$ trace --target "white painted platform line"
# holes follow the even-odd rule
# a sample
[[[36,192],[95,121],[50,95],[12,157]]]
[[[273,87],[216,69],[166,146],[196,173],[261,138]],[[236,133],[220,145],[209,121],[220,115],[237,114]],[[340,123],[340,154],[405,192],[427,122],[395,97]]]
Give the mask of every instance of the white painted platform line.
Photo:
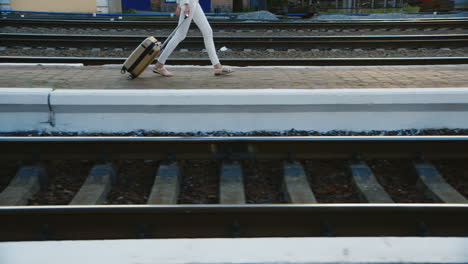
[[[34,104],[21,105],[20,95],[24,97],[38,89],[16,91],[14,95],[10,95],[11,90],[0,89],[0,98],[8,98],[0,101],[0,119],[5,125],[0,126],[0,132],[39,130],[43,129],[48,132],[121,133],[142,130],[153,130],[163,132],[209,132],[222,130],[238,132],[260,131],[311,130],[322,132],[337,130],[367,131],[373,130],[428,129],[468,129],[468,88],[450,88],[396,89],[300,89],[294,90],[284,89],[169,90],[57,90],[41,95],[40,111],[29,110]],[[47,103],[50,98],[50,108]]]
[[[263,238],[241,239],[179,239],[145,240],[69,241],[37,242],[18,242],[0,243],[0,263],[5,264],[48,264],[63,263],[72,264],[95,263],[130,264],[153,264],[157,263],[172,264],[192,263],[205,264],[226,264],[230,263],[243,264],[260,264],[264,263],[273,264],[351,263],[468,263],[468,238],[384,238]]]

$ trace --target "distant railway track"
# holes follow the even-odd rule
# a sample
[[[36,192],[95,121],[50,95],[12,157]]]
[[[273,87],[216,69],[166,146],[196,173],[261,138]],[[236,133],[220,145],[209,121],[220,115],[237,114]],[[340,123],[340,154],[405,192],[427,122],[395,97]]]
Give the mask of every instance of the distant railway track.
[[[445,19],[423,20],[413,20],[387,21],[383,20],[365,20],[343,21],[284,22],[266,21],[265,22],[259,21],[252,22],[244,21],[209,21],[214,31],[223,30],[300,30],[315,29],[319,30],[326,29],[354,29],[358,30],[363,29],[378,30],[387,29],[415,29],[419,30],[427,28],[435,29],[439,28],[452,29],[464,29],[468,28],[468,20],[464,19]],[[27,19],[2,19],[2,27],[29,27],[33,28],[42,27],[69,28],[104,28],[127,29],[174,29],[177,23],[175,19],[167,20],[139,21],[117,20],[113,21],[93,20],[67,20]]]
[[[214,37],[215,43],[220,46],[226,46],[233,49],[256,48],[275,48],[280,49],[303,48],[307,49],[318,48],[395,48],[464,47],[468,47],[468,35],[462,34],[453,34],[451,35],[407,35],[395,36],[391,35],[381,36],[292,36],[286,37],[282,36],[272,37]],[[0,36],[0,45],[5,46],[48,47],[107,48],[133,48],[139,44],[146,36],[119,36],[111,35],[107,36],[97,35],[72,35],[50,34],[26,34],[2,33]],[[193,37],[189,36],[180,44],[180,48],[199,49],[204,48],[203,37]],[[158,37],[159,41],[164,41],[166,37]]]
[[[400,65],[428,65],[459,64],[468,64],[468,57],[407,57],[403,58],[315,58],[295,58],[289,59],[285,58],[281,59],[258,59],[254,58],[242,59],[231,59],[227,58],[221,59],[225,63],[234,66],[355,66]],[[0,63],[35,63],[39,64],[46,63],[79,63],[85,65],[123,64],[126,58],[113,58],[79,57],[30,57],[22,56],[18,57],[12,56],[0,56]],[[178,58],[168,59],[168,63],[174,65],[211,65],[210,59]]]
[[[25,165],[18,170],[15,196],[7,186],[0,196],[1,241],[103,239],[152,238],[282,237],[355,236],[467,236],[468,205],[465,198],[446,182],[433,166],[430,161],[445,160],[460,160],[468,158],[468,140],[466,136],[418,137],[222,137],[205,138],[163,137],[156,138],[114,137],[0,137],[0,146],[5,152],[0,153],[0,161],[24,160]],[[31,188],[28,192],[20,189],[33,182],[26,179],[37,178],[36,186],[47,184],[38,162],[57,160],[88,160],[96,163],[86,181],[75,195],[71,204],[76,206],[59,205],[51,206],[21,206],[38,188]],[[157,161],[159,165],[151,174],[156,176],[146,205],[141,204],[113,206],[91,205],[105,201],[113,176],[111,163],[120,159]],[[325,197],[312,198],[314,186],[320,180],[313,180],[310,188],[301,163],[313,159],[337,159],[345,165],[339,167],[349,169],[349,183],[359,196],[362,203],[334,204],[319,202]],[[283,191],[289,204],[244,204],[243,180],[241,162],[252,161],[254,165],[262,159],[280,163]],[[384,182],[386,178],[373,172],[363,160],[370,158],[380,160],[407,159],[415,171],[415,181],[410,185],[419,186],[421,193],[428,194],[431,200],[446,204],[405,204],[393,203],[394,194],[389,195],[386,183],[377,183],[375,177]],[[210,160],[219,166],[218,204],[176,204],[180,184],[181,196],[185,187],[182,179],[193,167],[180,170],[178,163],[184,160]],[[21,201],[14,204],[4,204],[8,201]],[[312,166],[313,171],[319,168]]]

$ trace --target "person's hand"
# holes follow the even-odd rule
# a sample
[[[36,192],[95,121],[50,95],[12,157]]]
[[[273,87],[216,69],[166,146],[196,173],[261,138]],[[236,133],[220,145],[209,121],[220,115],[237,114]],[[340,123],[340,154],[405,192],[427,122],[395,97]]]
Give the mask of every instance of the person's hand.
[[[184,13],[185,16],[189,16],[190,12],[190,8],[189,4],[185,4],[185,8]]]
[[[175,12],[175,15],[177,16],[181,15],[180,14],[181,9],[180,6],[178,6]]]

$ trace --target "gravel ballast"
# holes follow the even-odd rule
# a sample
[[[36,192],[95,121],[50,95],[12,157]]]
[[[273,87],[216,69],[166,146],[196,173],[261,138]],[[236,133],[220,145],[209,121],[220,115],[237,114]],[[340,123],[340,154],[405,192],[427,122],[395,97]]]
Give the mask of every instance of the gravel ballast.
[[[48,185],[47,189],[42,190],[35,195],[29,202],[29,205],[65,205],[69,204],[80,188],[85,181],[91,169],[95,163],[94,161],[76,161],[54,160],[45,163],[45,167],[48,177]]]
[[[146,131],[141,130],[124,133],[89,133],[67,132],[24,131],[20,132],[0,132],[0,136],[7,137],[43,137],[52,136],[56,137],[79,136],[104,136],[111,137],[115,136],[134,137],[231,137],[270,136],[354,136],[464,136],[468,135],[468,129],[418,129],[396,130],[349,131],[343,130],[334,130],[326,132],[321,132],[310,130],[300,130],[290,129],[292,130],[280,131],[257,131],[245,132],[225,131],[199,132],[188,132],[184,133],[174,132]]]
[[[20,166],[20,162],[18,161],[0,161],[0,192],[4,190],[5,189],[16,174]]]
[[[178,201],[179,204],[215,204],[219,202],[219,180],[218,176],[220,168],[217,162],[209,160],[203,161],[183,161],[179,162],[179,166],[182,168],[182,175],[181,186]]]
[[[266,203],[285,203],[284,195],[281,186],[282,186],[283,162],[275,161],[245,161],[242,165],[244,176],[244,182],[246,198],[246,202],[259,204]]]
[[[463,195],[468,198],[468,164],[466,160],[436,160],[431,163],[437,168],[439,172],[446,181],[459,192]]]
[[[217,29],[213,29],[214,37],[229,36],[331,36],[344,35],[349,36],[354,35],[358,36],[363,35],[419,35],[438,34],[442,35],[451,34],[468,34],[468,29],[454,28],[447,29],[433,28],[427,31],[414,28],[403,29],[403,28],[388,29],[384,28],[355,29],[327,28],[325,24],[323,28],[313,29],[276,29],[271,27],[267,29],[257,29],[253,30],[247,29],[243,30]],[[127,35],[165,37],[169,35],[172,31],[171,29],[144,29],[136,28],[134,29],[120,28],[111,29],[107,28],[44,28],[40,27],[36,28],[22,27],[0,27],[0,33],[45,34],[94,35]],[[201,36],[200,30],[196,28],[188,30],[188,36]]]
[[[157,162],[150,160],[124,160],[120,161],[116,161],[113,163],[117,169],[117,176],[114,184],[108,196],[106,204],[144,204],[147,202],[156,173],[157,167]]]
[[[372,170],[375,176],[385,190],[392,198],[395,203],[429,203],[434,201],[424,195],[424,192],[417,187],[416,182],[416,176],[411,160],[386,160],[380,159],[378,160],[370,160],[366,162],[367,164]]]
[[[349,168],[350,160],[340,160],[306,160],[302,162],[310,184],[318,203],[359,203],[360,201],[358,194],[355,189],[349,176]]]
[[[226,46],[227,51],[218,51],[218,55],[221,60],[224,58],[321,58],[370,58],[393,57],[465,57],[468,52],[468,47],[449,49],[390,49],[320,49],[302,50],[298,49],[290,50],[278,50],[268,51],[267,49],[233,50]],[[8,48],[4,50],[0,50],[0,56],[26,56],[49,57],[98,57],[125,58],[129,56],[132,51],[131,49],[100,49],[99,51],[90,49],[81,49],[57,48],[53,50],[43,48],[25,49],[19,47],[15,48]],[[170,58],[208,58],[208,54],[199,50],[179,50],[172,53]]]

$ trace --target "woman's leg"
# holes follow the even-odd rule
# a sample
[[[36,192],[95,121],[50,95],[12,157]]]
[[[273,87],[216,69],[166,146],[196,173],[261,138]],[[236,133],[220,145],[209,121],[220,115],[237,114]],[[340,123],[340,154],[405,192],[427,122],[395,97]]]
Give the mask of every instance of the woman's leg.
[[[181,26],[179,28],[172,38],[167,44],[165,48],[161,54],[158,59],[158,64],[160,65],[164,65],[167,59],[181,41],[185,39],[186,36],[190,26],[192,20],[196,11],[195,9],[191,10],[191,11],[188,18],[184,19],[184,15],[185,5],[182,5],[179,20],[179,26],[183,21],[185,23]],[[184,20],[190,20],[185,22],[184,21]]]
[[[203,36],[206,49],[207,49],[209,57],[211,61],[213,66],[217,66],[214,68],[221,67],[216,51],[213,39],[213,32],[203,11],[200,5],[197,3],[193,13],[194,13],[193,19],[196,24],[199,28]]]

